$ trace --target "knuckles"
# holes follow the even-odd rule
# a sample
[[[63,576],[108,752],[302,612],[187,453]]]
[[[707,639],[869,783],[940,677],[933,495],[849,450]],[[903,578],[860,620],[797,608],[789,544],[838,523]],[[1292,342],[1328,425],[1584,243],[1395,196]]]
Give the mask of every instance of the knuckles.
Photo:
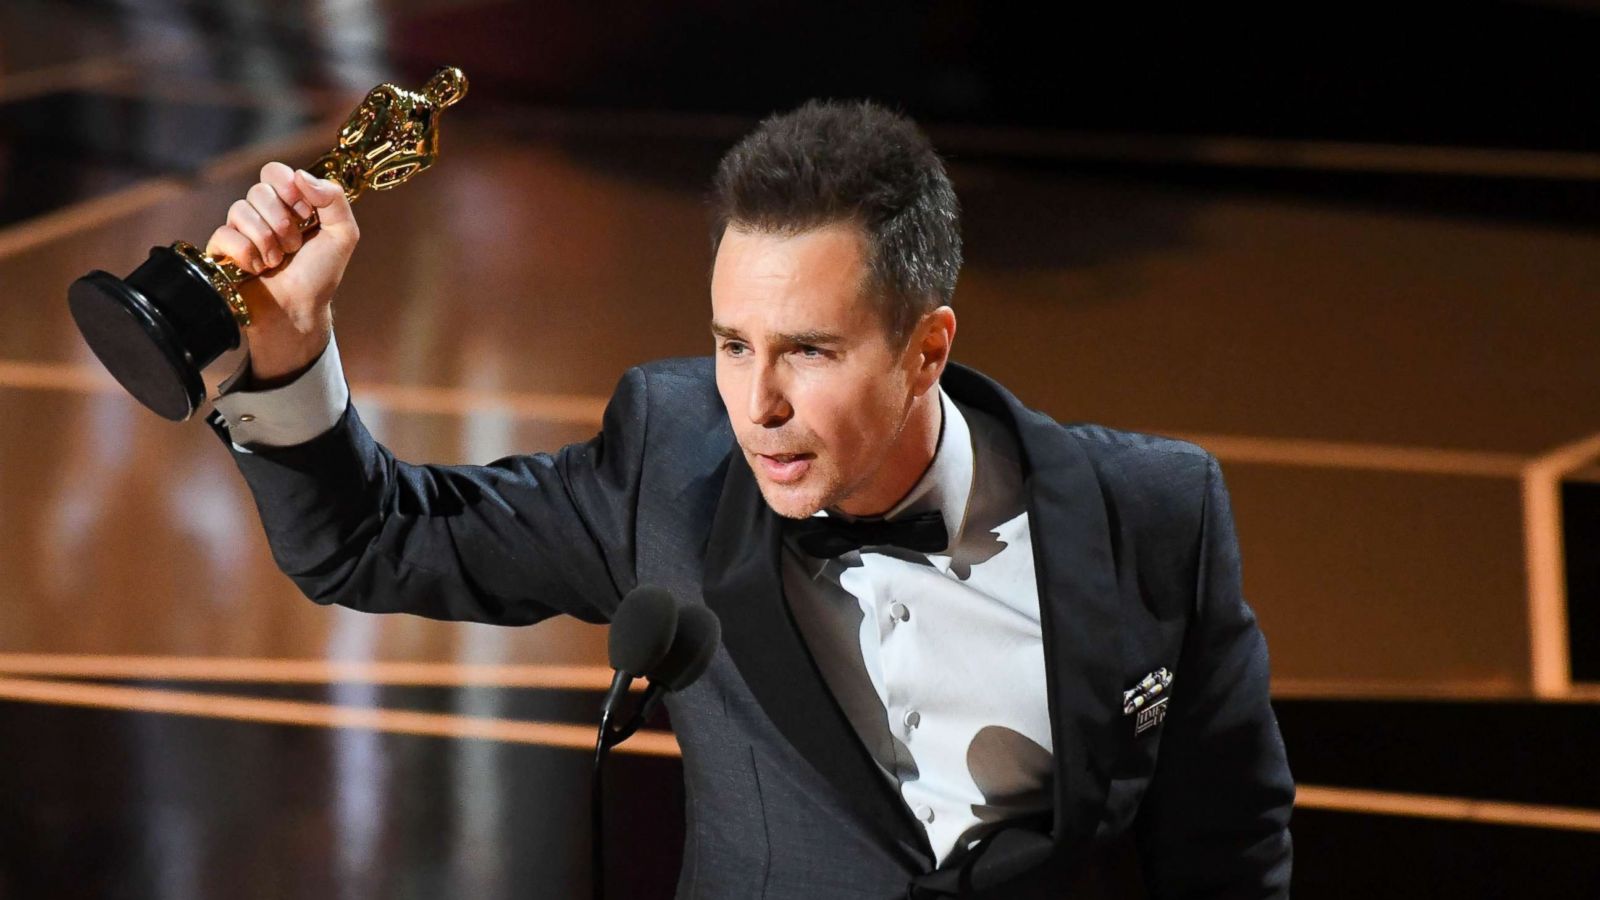
[[[214,256],[225,256],[247,267],[252,267],[258,254],[254,244],[244,235],[230,226],[223,226],[214,232],[207,244],[206,252]]]
[[[297,226],[297,218],[279,193],[279,184],[292,189],[295,177],[293,169],[280,162],[269,162],[261,168],[259,181],[229,207],[226,224],[216,229],[207,244],[207,253],[233,259],[247,269],[258,271],[269,251],[285,241],[284,247],[306,243]],[[342,193],[332,196],[329,203],[319,203],[311,191],[301,191],[300,195],[313,208],[319,207],[338,223],[331,226],[325,221],[317,238],[347,260],[360,240],[360,230]]]
[[[271,185],[265,182],[258,182],[247,191],[246,197],[259,211],[263,211],[264,206],[269,208],[275,204],[282,205],[276,192]]]

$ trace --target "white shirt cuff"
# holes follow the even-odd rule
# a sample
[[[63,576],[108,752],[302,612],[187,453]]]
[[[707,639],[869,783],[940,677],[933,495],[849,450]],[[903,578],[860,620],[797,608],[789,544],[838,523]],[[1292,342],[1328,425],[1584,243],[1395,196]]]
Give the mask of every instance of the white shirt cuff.
[[[343,415],[349,401],[349,389],[342,370],[336,340],[330,336],[329,344],[310,369],[292,382],[276,388],[260,391],[236,390],[236,386],[249,370],[248,354],[238,370],[220,385],[214,404],[229,432],[233,444],[241,450],[250,445],[274,447],[292,446],[312,440],[334,427]]]

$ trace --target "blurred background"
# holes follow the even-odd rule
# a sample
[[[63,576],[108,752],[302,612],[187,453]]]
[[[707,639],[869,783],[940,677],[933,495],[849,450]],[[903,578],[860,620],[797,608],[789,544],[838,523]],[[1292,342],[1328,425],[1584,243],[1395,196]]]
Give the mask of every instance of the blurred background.
[[[870,97],[913,114],[945,154],[965,212],[957,355],[1053,416],[1194,439],[1220,457],[1233,495],[1248,594],[1272,648],[1275,702],[1297,780],[1295,896],[1595,897],[1600,888],[1600,526],[1600,141],[1600,2],[1300,4],[1269,11],[1211,6],[1052,16],[976,1],[839,5],[693,0],[667,4],[429,0],[275,2],[8,0],[0,6],[0,898],[565,897],[587,892],[587,752],[606,671],[603,630],[566,620],[511,630],[315,607],[275,570],[244,484],[206,427],[160,421],[111,383],[70,324],[65,286],[91,268],[126,275],[155,244],[205,240],[268,159],[309,163],[367,89],[386,79],[416,88],[437,64],[462,66],[472,93],[445,116],[442,161],[422,179],[357,204],[364,239],[341,290],[338,336],[357,405],[380,440],[412,461],[479,462],[588,438],[621,371],[651,358],[709,353],[705,190],[718,155],[762,116],[812,97]],[[667,897],[676,878],[683,808],[675,748],[661,723],[615,762],[608,789],[615,896]]]

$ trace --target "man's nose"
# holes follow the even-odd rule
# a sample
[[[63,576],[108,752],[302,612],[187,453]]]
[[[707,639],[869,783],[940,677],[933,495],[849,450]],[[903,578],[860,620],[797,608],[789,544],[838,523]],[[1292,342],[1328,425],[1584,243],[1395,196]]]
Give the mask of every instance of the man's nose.
[[[782,425],[792,414],[792,409],[786,398],[786,393],[780,377],[770,367],[762,367],[757,370],[751,381],[748,405],[748,415],[751,422],[765,426]]]

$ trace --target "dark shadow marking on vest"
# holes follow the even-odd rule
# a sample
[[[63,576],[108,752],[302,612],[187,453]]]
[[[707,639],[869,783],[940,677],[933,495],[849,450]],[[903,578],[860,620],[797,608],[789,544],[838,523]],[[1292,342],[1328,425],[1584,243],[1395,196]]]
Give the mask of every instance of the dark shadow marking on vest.
[[[994,558],[1008,546],[1007,542],[1000,539],[998,531],[991,530],[983,533],[981,539],[977,537],[963,543],[952,557],[950,570],[961,582],[970,579],[973,566],[982,564]]]
[[[987,802],[971,806],[973,814],[983,823],[997,823],[1007,818],[1050,808],[1052,801],[1052,783],[1053,763],[1050,751],[1020,732],[1003,726],[991,725],[979,730],[968,747],[967,766],[975,784]],[[969,840],[979,835],[963,835],[963,840]]]
[[[894,774],[901,784],[914,782],[920,779],[920,771],[908,746],[899,738],[891,735],[895,762]]]

